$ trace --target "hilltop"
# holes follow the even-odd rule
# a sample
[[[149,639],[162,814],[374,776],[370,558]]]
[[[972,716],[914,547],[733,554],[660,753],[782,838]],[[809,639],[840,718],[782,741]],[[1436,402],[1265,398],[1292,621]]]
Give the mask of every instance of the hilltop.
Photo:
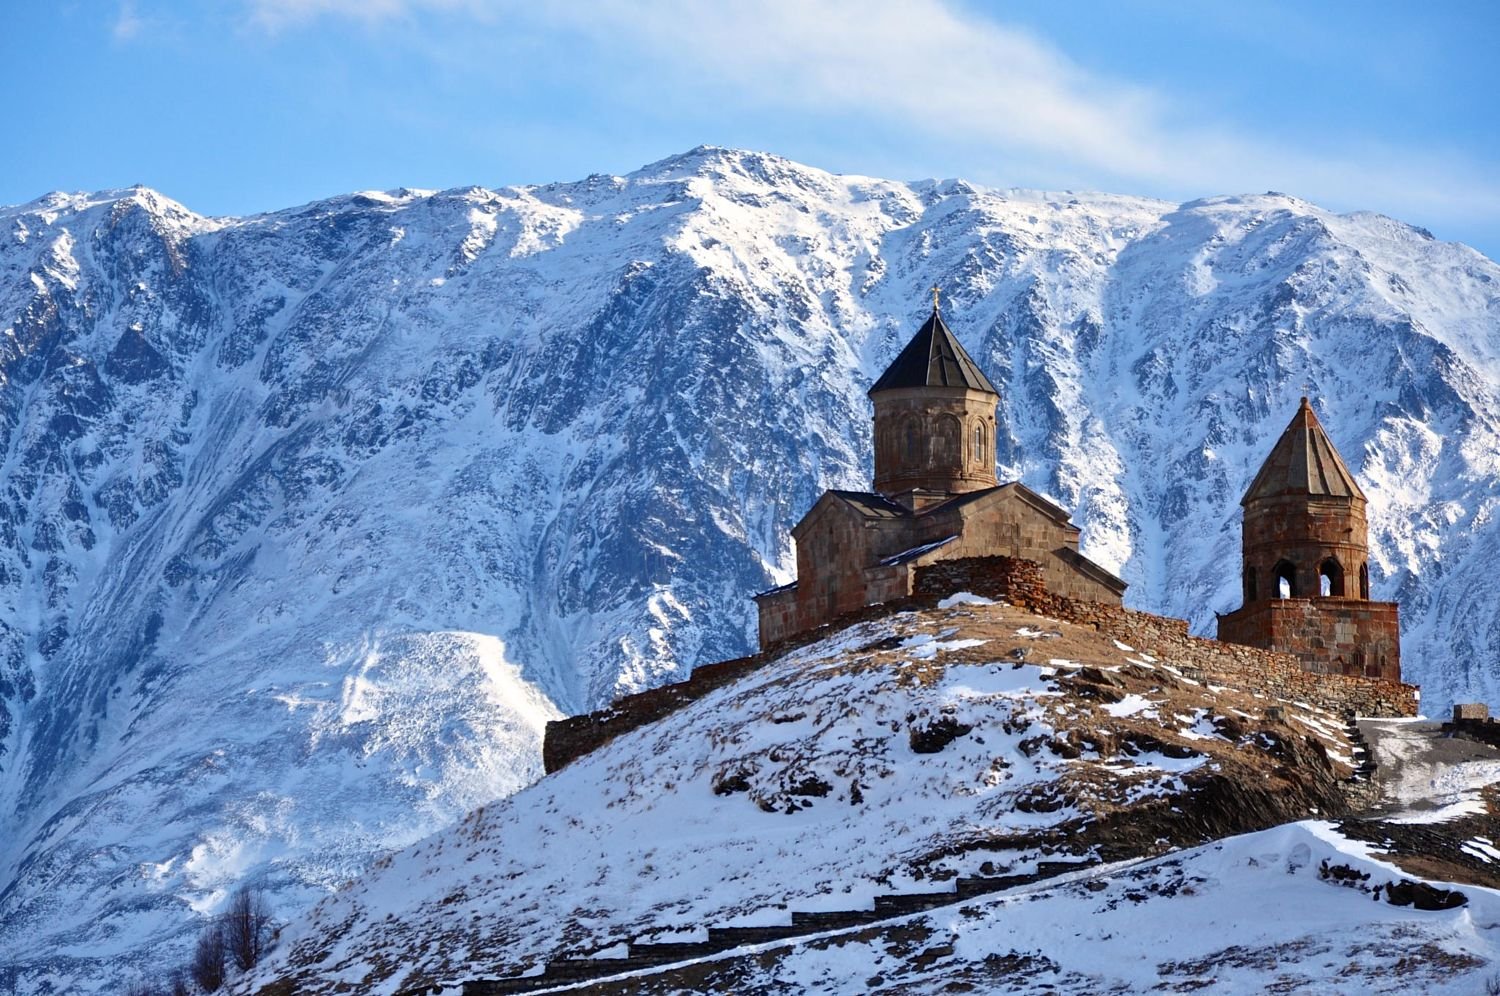
[[[1343,717],[1234,688],[1076,625],[962,594],[940,604],[856,624],[792,651],[569,764],[541,782],[388,859],[284,933],[272,963],[239,991],[318,993],[349,984],[378,993],[526,974],[562,958],[623,958],[626,944],[701,943],[705,930],[819,921],[807,913],[879,909],[886,897],[949,892],[951,907],[890,925],[862,927],[817,942],[770,945],[771,954],[727,954],[651,982],[665,991],[707,983],[753,993],[817,980],[817,988],[896,990],[1005,973],[1024,989],[1030,976],[1078,992],[1131,988],[1140,971],[1174,960],[1183,981],[1219,969],[1269,983],[1281,969],[1259,945],[1306,960],[1369,916],[1372,886],[1410,878],[1328,823],[1369,802]],[[1434,986],[1488,963],[1491,939],[1477,924],[1468,942],[1449,937],[1454,915],[1389,906],[1378,959],[1348,952],[1347,992],[1361,991],[1390,961],[1444,944],[1460,952],[1448,967],[1423,969]],[[1318,916],[1233,922],[1237,903],[1268,904],[1287,894],[1315,903]],[[1318,869],[1325,861],[1373,876],[1350,890]],[[1145,967],[1112,969],[1111,936]],[[1075,930],[1101,940],[1087,955],[1067,940]],[[1278,825],[1281,829],[1203,848],[1198,845]],[[1196,928],[1205,908],[1224,919],[1211,931]]]

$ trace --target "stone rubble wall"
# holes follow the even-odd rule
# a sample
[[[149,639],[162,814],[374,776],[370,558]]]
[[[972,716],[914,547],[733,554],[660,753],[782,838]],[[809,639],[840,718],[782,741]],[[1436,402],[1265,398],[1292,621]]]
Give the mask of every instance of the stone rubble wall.
[[[780,640],[758,653],[740,658],[696,667],[686,680],[621,697],[604,709],[547,723],[543,746],[544,770],[549,774],[578,758],[593,752],[615,737],[661,718],[798,647],[818,641],[836,631],[858,623],[886,617],[899,611],[934,607],[939,596],[906,597],[845,612],[830,622]]]
[[[1310,673],[1295,655],[1192,636],[1185,620],[1163,617],[1102,603],[1072,599],[1047,591],[1039,566],[1030,561],[1003,557],[983,557],[942,562],[918,568],[914,590],[919,593],[966,591],[1001,600],[1042,616],[1089,627],[1175,666],[1200,669],[1215,683],[1318,706],[1340,714],[1354,713],[1363,716],[1413,716],[1418,713],[1419,689],[1396,681],[1337,674]]]
[[[1089,627],[1190,674],[1195,669],[1213,683],[1318,706],[1340,714],[1368,716],[1413,716],[1417,712],[1418,690],[1412,685],[1359,677],[1308,673],[1293,655],[1190,636],[1187,622],[1106,604],[1055,595],[1048,590],[1040,564],[1027,559],[995,556],[944,560],[916,568],[912,595],[842,613],[826,624],[772,644],[752,656],[697,667],[687,680],[623,697],[604,710],[548,723],[543,748],[544,770],[550,773],[598,749],[615,737],[663,717],[794,649],[825,637],[836,630],[901,611],[930,608],[947,595],[963,591],[1005,602],[1045,617]]]

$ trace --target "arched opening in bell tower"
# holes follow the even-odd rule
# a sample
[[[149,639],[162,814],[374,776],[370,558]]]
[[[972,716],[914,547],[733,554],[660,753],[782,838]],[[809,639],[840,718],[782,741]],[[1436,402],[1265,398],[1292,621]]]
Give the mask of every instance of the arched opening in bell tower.
[[[1279,561],[1273,570],[1275,581],[1276,597],[1283,599],[1298,597],[1298,593],[1296,585],[1296,566],[1287,560]]]
[[[1343,568],[1335,558],[1330,557],[1321,564],[1319,570],[1319,588],[1321,597],[1343,597],[1345,593],[1345,578]]]

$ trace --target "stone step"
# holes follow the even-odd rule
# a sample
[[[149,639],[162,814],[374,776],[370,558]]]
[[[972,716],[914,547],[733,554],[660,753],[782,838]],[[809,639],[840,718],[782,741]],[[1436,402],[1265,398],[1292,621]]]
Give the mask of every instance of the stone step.
[[[725,949],[734,947],[772,942],[802,935],[808,932],[803,928],[789,924],[785,925],[751,926],[745,927],[708,927],[709,943],[722,945]]]
[[[546,976],[539,976],[522,977],[490,980],[473,980],[463,983],[461,996],[511,996],[518,994],[530,993],[552,984],[545,981]]]
[[[957,890],[960,897],[965,898],[996,892],[1037,881],[1040,876],[1031,873],[1013,875],[960,877],[957,881]]]
[[[598,978],[655,966],[662,963],[657,959],[625,957],[621,958],[564,958],[549,962],[544,974],[549,984],[558,985],[567,982]]]
[[[1038,880],[1054,877],[1064,874],[1084,870],[1096,866],[1098,862],[1086,860],[1082,861],[1041,861],[1036,864],[1036,875]]]
[[[716,944],[708,941],[690,942],[633,943],[629,944],[629,956],[633,959],[653,959],[659,962],[687,960],[707,956],[725,950],[726,945],[722,943]]]
[[[803,928],[804,932],[812,932],[835,929],[875,922],[886,918],[890,915],[872,910],[867,911],[837,911],[793,912],[791,918],[793,926]]]
[[[952,904],[962,898],[957,891],[947,892],[879,895],[874,899],[874,911],[886,917],[898,916]]]

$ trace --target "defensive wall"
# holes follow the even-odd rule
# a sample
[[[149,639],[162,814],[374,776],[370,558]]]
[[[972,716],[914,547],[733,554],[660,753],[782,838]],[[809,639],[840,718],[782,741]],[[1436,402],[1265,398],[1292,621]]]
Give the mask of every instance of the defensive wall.
[[[549,773],[594,750],[621,734],[659,719],[793,649],[829,635],[835,629],[909,609],[929,608],[948,595],[963,591],[1002,601],[1038,615],[1087,627],[1180,669],[1195,670],[1216,684],[1314,705],[1342,715],[1381,716],[1416,716],[1420,691],[1414,686],[1384,679],[1308,672],[1297,656],[1189,635],[1187,622],[1107,604],[1070,598],[1049,592],[1040,565],[1028,559],[993,556],[940,561],[917,569],[910,596],[844,613],[826,625],[772,645],[755,655],[699,667],[684,681],[623,697],[606,709],[549,723],[544,737],[544,768]]]

